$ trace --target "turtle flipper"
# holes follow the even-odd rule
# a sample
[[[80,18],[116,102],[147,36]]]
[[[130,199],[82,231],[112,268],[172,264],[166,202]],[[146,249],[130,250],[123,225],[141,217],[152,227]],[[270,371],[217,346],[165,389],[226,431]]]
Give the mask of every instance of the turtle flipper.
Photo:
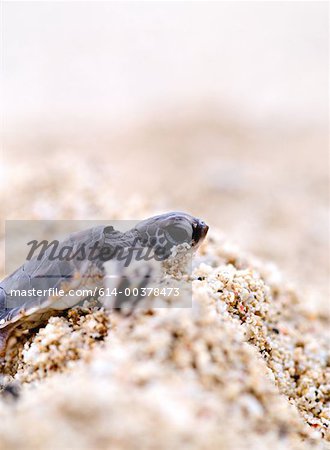
[[[104,281],[105,290],[107,295],[99,299],[105,307],[122,311],[131,312],[140,304],[145,307],[148,302],[148,297],[146,294],[146,288],[154,285],[160,277],[160,265],[154,261],[140,261],[136,260],[132,261],[128,267],[118,263],[118,261],[113,260],[106,263]]]

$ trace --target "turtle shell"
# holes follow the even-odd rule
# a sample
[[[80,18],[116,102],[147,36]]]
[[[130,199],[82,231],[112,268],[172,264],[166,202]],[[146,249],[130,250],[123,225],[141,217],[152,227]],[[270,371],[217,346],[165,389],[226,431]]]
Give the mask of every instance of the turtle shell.
[[[50,310],[63,310],[71,307],[83,300],[82,296],[70,296],[58,295],[60,291],[76,290],[80,288],[88,289],[97,287],[102,278],[102,268],[97,257],[93,260],[82,258],[81,248],[89,249],[98,244],[102,246],[104,238],[104,226],[99,226],[87,230],[71,234],[67,239],[58,244],[55,255],[65,255],[60,258],[52,256],[52,247],[48,247],[41,257],[36,257],[27,261],[13,273],[3,280],[0,284],[0,329],[19,321],[26,320],[30,316],[34,316],[37,321],[38,314],[41,318]],[[68,252],[71,247],[71,253]]]

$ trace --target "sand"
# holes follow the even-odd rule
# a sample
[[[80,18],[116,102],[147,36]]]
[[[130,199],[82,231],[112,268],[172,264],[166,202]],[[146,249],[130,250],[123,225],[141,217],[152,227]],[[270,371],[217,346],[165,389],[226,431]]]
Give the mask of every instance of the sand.
[[[1,205],[3,216],[9,219],[138,219],[169,210],[182,209],[202,217],[210,226],[208,239],[193,260],[194,269],[189,282],[193,292],[193,309],[164,308],[147,311],[138,310],[129,317],[87,307],[52,318],[37,331],[12,340],[3,369],[6,381],[13,384],[0,397],[0,449],[106,449],[161,448],[214,449],[329,449],[329,316],[327,291],[328,267],[326,221],[322,222],[327,196],[327,173],[321,158],[308,159],[312,141],[318,149],[319,141],[300,136],[294,152],[280,155],[270,152],[263,159],[261,150],[253,154],[251,140],[228,125],[221,128],[205,124],[201,126],[177,127],[175,138],[164,127],[134,140],[134,149],[147,148],[135,165],[126,165],[133,154],[133,144],[121,143],[127,158],[115,151],[108,155],[103,147],[98,157],[80,156],[82,150],[67,151],[66,142],[47,155],[39,152],[26,158],[13,155],[5,167],[6,193]],[[212,149],[222,137],[235,156],[231,161],[229,153],[218,159]],[[181,154],[171,153],[175,163],[165,155],[172,142],[183,144]],[[157,169],[141,179],[142,167],[147,161]],[[209,159],[198,157],[207,140]],[[278,197],[270,201],[267,195],[275,189]],[[263,136],[264,144],[277,146]],[[160,151],[156,156],[150,151],[153,146]],[[211,167],[217,173],[215,179],[210,176]],[[241,233],[240,246],[234,242]],[[246,217],[253,218],[250,229]],[[196,149],[188,152],[192,141]],[[40,146],[49,148],[49,140]],[[161,183],[157,184],[161,165]],[[312,217],[303,214],[306,207]]]
[[[194,261],[194,268],[190,281],[193,287],[193,308],[164,308],[135,311],[129,318],[115,312],[86,308],[71,310],[62,317],[54,317],[36,333],[20,337],[7,356],[6,370],[20,386],[18,398],[7,392],[2,395],[0,406],[1,447],[6,449],[103,448],[260,448],[291,449],[326,448],[324,439],[329,439],[329,404],[330,382],[329,357],[325,318],[307,313],[299,300],[299,292],[292,291],[275,268],[238,249],[220,233],[213,229]]]

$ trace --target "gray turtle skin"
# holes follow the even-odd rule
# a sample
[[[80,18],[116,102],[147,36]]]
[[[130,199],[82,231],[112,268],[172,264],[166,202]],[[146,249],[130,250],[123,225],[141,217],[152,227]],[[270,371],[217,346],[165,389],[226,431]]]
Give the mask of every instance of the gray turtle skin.
[[[57,312],[63,310],[68,309],[86,300],[86,297],[72,297],[53,295],[40,295],[28,296],[24,293],[34,290],[39,291],[61,290],[75,289],[97,289],[103,286],[103,280],[105,272],[103,266],[105,262],[118,258],[130,249],[152,249],[153,255],[160,255],[158,259],[163,260],[169,256],[172,248],[180,244],[188,243],[194,251],[207,235],[208,227],[204,222],[188,214],[180,212],[173,212],[149,218],[142,221],[129,231],[124,233],[117,231],[111,226],[98,226],[79,232],[71,234],[68,238],[59,243],[55,255],[62,254],[61,258],[54,258],[53,249],[50,245],[40,256],[27,261],[13,273],[3,280],[0,284],[0,356],[5,353],[7,340],[10,334],[15,327],[26,328],[35,328]],[[68,248],[72,250],[70,256],[66,256]],[[17,291],[15,295],[10,295],[13,290]],[[94,248],[93,254],[89,251]],[[86,250],[85,255],[82,249]]]

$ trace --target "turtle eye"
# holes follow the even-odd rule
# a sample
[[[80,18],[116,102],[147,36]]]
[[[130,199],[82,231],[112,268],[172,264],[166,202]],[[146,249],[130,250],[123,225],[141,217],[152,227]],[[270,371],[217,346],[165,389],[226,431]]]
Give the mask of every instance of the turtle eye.
[[[189,242],[190,238],[189,234],[188,233],[185,229],[178,226],[172,225],[169,226],[165,228],[167,238],[173,243],[180,243]]]

